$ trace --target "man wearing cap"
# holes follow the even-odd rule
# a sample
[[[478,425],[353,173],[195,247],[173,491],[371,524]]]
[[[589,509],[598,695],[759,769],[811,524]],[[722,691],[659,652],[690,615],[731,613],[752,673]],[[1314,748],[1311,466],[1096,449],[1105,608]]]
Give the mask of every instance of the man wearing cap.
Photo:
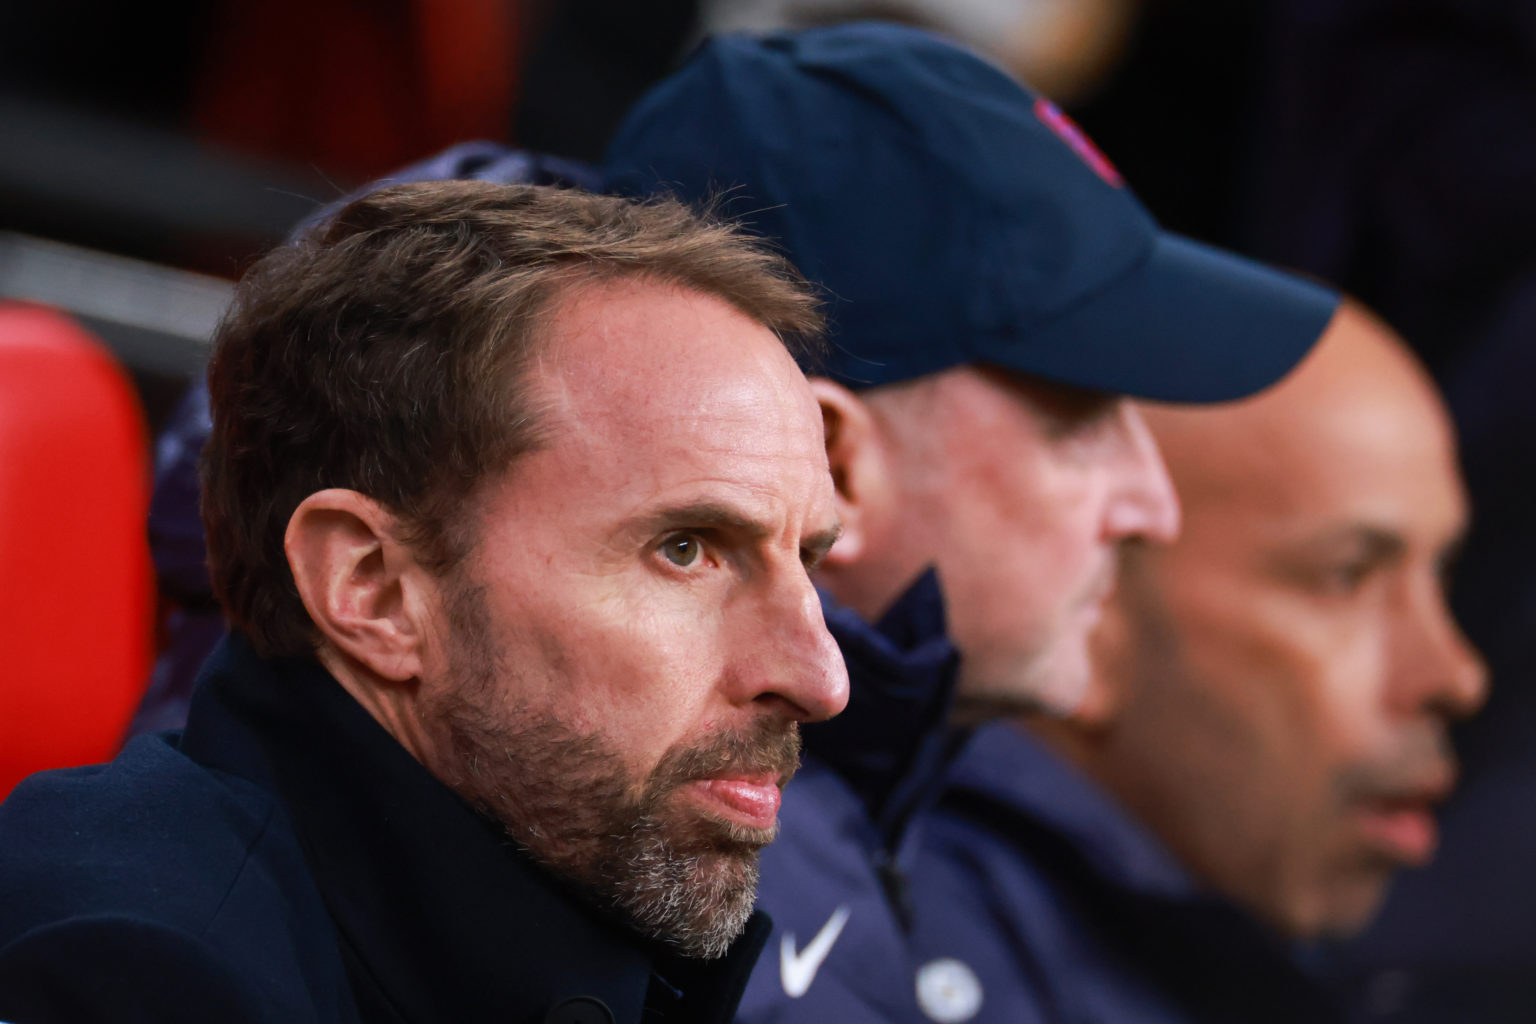
[[[855,689],[846,717],[807,731],[807,767],[787,794],[781,839],[764,862],[760,902],[776,917],[776,935],[741,1004],[744,1019],[968,1020],[982,1006],[947,957],[930,963],[912,941],[913,903],[906,876],[928,805],[964,725],[1007,713],[1076,707],[1089,687],[1088,636],[1113,585],[1121,547],[1134,540],[1171,541],[1178,531],[1178,504],[1150,434],[1124,394],[1185,401],[1233,399],[1272,384],[1303,356],[1329,321],[1338,299],[1328,291],[1160,231],[1095,148],[1054,108],[975,56],[926,34],[887,25],[715,40],[637,105],[610,148],[606,167],[615,188],[637,194],[663,189],[694,198],[726,192],[725,208],[773,240],[831,296],[832,357],[816,381],[844,533],[819,576]]]
[[[1175,545],[1129,551],[1095,643],[1097,674],[1092,699],[1070,717],[1030,716],[981,729],[956,763],[912,869],[916,943],[931,959],[966,951],[963,968],[987,1002],[975,1019],[1254,1022],[1324,1021],[1337,1018],[1317,984],[1299,969],[1287,943],[1348,936],[1370,920],[1396,870],[1425,863],[1436,845],[1433,811],[1455,778],[1447,726],[1476,708],[1484,695],[1483,669],[1446,609],[1443,576],[1466,527],[1466,507],[1449,419],[1432,383],[1398,337],[1360,307],[1346,303],[1313,353],[1284,381],[1259,396],[1215,409],[1150,407],[1145,411],[1184,503],[1185,533]]]

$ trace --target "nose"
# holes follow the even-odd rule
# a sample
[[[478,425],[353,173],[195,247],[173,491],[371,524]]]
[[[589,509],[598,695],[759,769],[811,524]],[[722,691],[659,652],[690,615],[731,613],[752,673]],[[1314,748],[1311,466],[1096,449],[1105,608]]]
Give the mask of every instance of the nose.
[[[762,602],[746,612],[746,626],[751,638],[737,650],[738,700],[781,705],[792,720],[811,723],[833,717],[845,708],[849,695],[849,679],[841,652],[827,629],[818,595],[797,559],[795,567],[786,569]]]
[[[1397,645],[1400,655],[1398,670],[1403,681],[1402,692],[1407,703],[1428,709],[1447,718],[1463,718],[1475,713],[1486,699],[1488,683],[1486,665],[1480,654],[1471,644],[1452,615],[1438,582],[1427,587],[1428,591],[1419,602],[1420,614],[1409,616],[1403,631],[1403,642]]]
[[[1121,401],[1113,435],[1114,458],[1108,460],[1106,471],[1111,474],[1104,518],[1105,539],[1116,542],[1136,539],[1168,544],[1177,539],[1180,530],[1181,510],[1177,494],[1154,438],[1137,407],[1131,401]]]

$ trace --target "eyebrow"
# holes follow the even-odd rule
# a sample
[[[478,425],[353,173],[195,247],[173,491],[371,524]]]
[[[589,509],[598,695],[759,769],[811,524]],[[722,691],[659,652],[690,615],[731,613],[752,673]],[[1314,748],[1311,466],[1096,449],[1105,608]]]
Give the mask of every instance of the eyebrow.
[[[1407,552],[1407,542],[1401,534],[1389,528],[1368,524],[1360,524],[1345,528],[1321,539],[1325,543],[1349,542],[1360,546],[1364,557],[1373,562],[1389,562],[1400,558]]]
[[[1271,551],[1268,561],[1275,568],[1288,574],[1297,570],[1297,558],[1307,561],[1320,557],[1341,557],[1360,558],[1374,566],[1385,565],[1403,558],[1407,550],[1406,540],[1392,528],[1366,523],[1345,523],[1321,530],[1282,548]]]
[[[634,523],[634,528],[640,531],[652,531],[666,528],[685,527],[729,530],[743,534],[754,540],[764,539],[770,532],[765,524],[744,514],[735,508],[712,501],[699,501],[664,506],[651,510]]]
[[[1311,539],[1308,545],[1314,548],[1332,546],[1345,543],[1359,545],[1362,555],[1374,561],[1387,561],[1405,557],[1409,546],[1405,537],[1394,528],[1359,522],[1324,531]],[[1463,527],[1435,549],[1435,561],[1446,566],[1453,565],[1465,546],[1467,538],[1467,529]]]
[[[822,561],[843,532],[842,522],[835,522],[830,528],[813,533],[804,538],[802,544],[802,549],[809,552],[810,556],[806,561],[808,566],[813,567]]]
[[[767,525],[728,505],[706,500],[659,507],[650,511],[631,524],[631,529],[638,533],[648,533],[670,528],[689,528],[726,530],[740,534],[753,541],[760,541],[770,536],[772,532]],[[829,528],[811,533],[802,539],[801,548],[811,554],[811,564],[819,563],[843,532],[842,524],[838,522]]]

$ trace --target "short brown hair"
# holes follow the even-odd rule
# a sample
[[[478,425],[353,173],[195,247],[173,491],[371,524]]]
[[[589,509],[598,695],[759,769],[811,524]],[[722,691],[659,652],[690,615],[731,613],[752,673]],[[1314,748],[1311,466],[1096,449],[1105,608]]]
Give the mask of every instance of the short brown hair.
[[[313,623],[302,605],[282,546],[288,520],[307,495],[329,487],[351,488],[378,501],[400,519],[422,559],[439,572],[463,554],[452,530],[456,511],[480,481],[538,443],[539,416],[520,382],[554,304],[576,283],[635,276],[696,290],[722,299],[775,332],[800,357],[822,330],[818,305],[808,286],[786,261],[740,231],[664,198],[641,202],[568,190],[471,182],[434,182],[385,188],[352,203],[297,242],[268,254],[247,273],[217,334],[208,376],[214,424],[204,455],[203,513],[213,587],[230,619],[264,656],[308,656],[317,642]]]

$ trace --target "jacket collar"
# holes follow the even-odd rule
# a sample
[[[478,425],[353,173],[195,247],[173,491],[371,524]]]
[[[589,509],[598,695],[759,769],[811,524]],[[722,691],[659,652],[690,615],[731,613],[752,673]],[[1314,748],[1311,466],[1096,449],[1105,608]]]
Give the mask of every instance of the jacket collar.
[[[1097,874],[1123,888],[1179,899],[1194,897],[1200,889],[1161,842],[1119,806],[1108,793],[1021,730],[1004,722],[983,726],[970,736],[945,727],[954,696],[960,656],[948,637],[942,593],[935,573],[930,570],[918,579],[877,624],[871,625],[824,593],[822,599],[827,624],[847,662],[851,688],[849,706],[842,716],[804,729],[807,750],[839,773],[864,799],[889,839],[909,817],[944,791],[986,801],[1001,816],[999,823],[1022,817],[1066,839]]]
[[[979,728],[957,759],[950,773],[946,800],[981,798],[991,805],[999,831],[1007,832],[1009,820],[1025,819],[1065,841],[1102,880],[1125,890],[1177,900],[1192,899],[1202,894],[1199,886],[1159,839],[1115,801],[1106,791],[1015,724],[998,722]]]
[[[1101,963],[1128,965],[1185,1009],[1180,1019],[1290,1022],[1337,1020],[1337,1014],[1322,990],[1299,967],[1287,940],[1192,876],[1167,847],[1102,788],[1021,729],[1003,722],[980,728],[956,762],[941,804],[944,814],[964,816],[1007,840],[1005,856],[1027,862],[1051,888],[1051,903],[1071,908],[1075,929],[1092,929],[1107,946]],[[998,910],[1005,915],[1031,912],[1017,905]]]
[[[850,677],[849,707],[838,717],[803,729],[807,751],[836,771],[860,795],[888,842],[892,842],[907,820],[930,799],[958,740],[947,724],[960,659],[947,635],[943,599],[936,576],[931,570],[922,575],[873,626],[823,592],[823,608],[828,628],[841,649]]]
[[[760,913],[723,960],[687,961],[643,940],[587,904],[538,866],[417,762],[316,663],[300,660],[264,662],[238,634],[226,640],[209,659],[191,713],[182,749],[197,761],[251,778],[279,794],[290,813],[319,889],[323,893],[361,1000],[369,989],[409,1021],[502,1022],[545,1013],[569,1000],[599,999],[621,1024],[650,1020],[729,1021],[770,925]]]

